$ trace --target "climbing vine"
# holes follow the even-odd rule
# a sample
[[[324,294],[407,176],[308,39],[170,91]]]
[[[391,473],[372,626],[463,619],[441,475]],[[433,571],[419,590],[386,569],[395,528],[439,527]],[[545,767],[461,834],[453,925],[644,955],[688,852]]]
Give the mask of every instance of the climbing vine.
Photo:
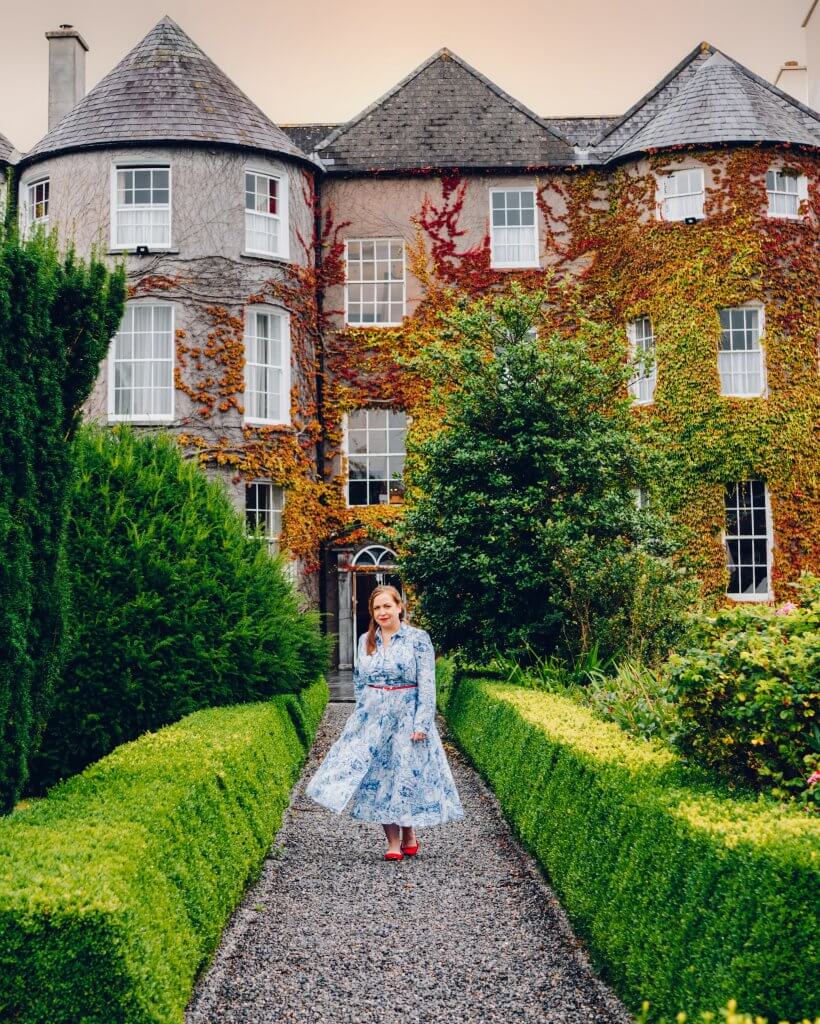
[[[620,357],[627,358],[626,323],[640,315],[652,318],[659,375],[652,405],[634,407],[635,430],[665,459],[654,499],[670,508],[688,537],[686,558],[700,574],[705,594],[718,598],[726,589],[723,494],[726,483],[760,477],[768,483],[775,529],[773,584],[779,597],[801,569],[818,566],[816,507],[816,445],[812,436],[818,410],[816,375],[818,323],[818,163],[810,153],[792,149],[755,147],[653,154],[640,164],[615,169],[565,172],[537,182],[537,203],[543,222],[542,266],[547,270],[502,271],[491,268],[489,235],[468,246],[461,216],[470,183],[455,171],[440,176],[440,198],[425,197],[415,221],[418,234],[409,247],[409,270],[422,285],[423,299],[400,328],[343,329],[332,332],[327,436],[339,442],[343,411],[380,404],[410,412],[413,432],[435,429],[437,414],[429,402],[430,385],[416,373],[415,353],[441,335],[439,314],[461,298],[489,295],[515,278],[525,289],[546,288],[550,298],[538,331],[573,330],[581,314],[611,328],[609,335],[622,338]],[[721,308],[759,301],[765,309],[764,345],[768,391],[764,398],[721,397],[717,361]],[[686,155],[710,173],[704,220],[693,225],[655,218],[656,175],[674,167]],[[807,178],[809,194],[800,219],[768,218],[765,175],[774,162]],[[347,511],[359,526],[352,539],[368,535],[390,540],[390,526],[400,509],[379,506]]]
[[[331,210],[319,211],[311,178],[304,176],[304,198],[314,215],[314,237],[301,239],[305,265],[290,264],[240,305],[204,304],[209,326],[202,340],[177,331],[177,389],[188,397],[192,410],[179,435],[180,444],[204,465],[229,468],[235,481],[263,478],[287,488],[282,543],[310,570],[318,568],[321,543],[379,540],[389,544],[401,504],[347,507],[343,426],[346,413],[379,406],[409,413],[413,438],[439,428],[437,407],[417,353],[442,340],[441,315],[456,302],[493,294],[515,279],[525,290],[544,289],[549,297],[538,332],[573,331],[581,314],[611,329],[601,337],[621,338],[616,356],[627,357],[626,323],[640,315],[652,318],[658,373],[653,404],[634,407],[635,431],[665,459],[654,498],[670,508],[689,537],[686,554],[710,596],[726,592],[723,495],[725,484],[752,477],[768,481],[776,538],[773,579],[778,597],[803,567],[817,567],[816,458],[811,434],[817,421],[816,369],[818,325],[818,162],[810,152],[782,147],[668,151],[613,170],[575,168],[536,179],[541,239],[541,269],[501,270],[492,268],[489,232],[476,239],[463,222],[469,188],[487,188],[454,170],[432,178],[414,218],[414,235],[407,245],[407,272],[422,290],[414,310],[399,327],[351,327],[323,301],[329,289],[344,284],[344,223],[336,223]],[[271,301],[290,310],[294,375],[289,426],[236,426],[244,410],[244,308]],[[718,378],[719,308],[758,301],[765,309],[766,398],[722,398]],[[694,224],[660,221],[655,215],[656,176],[684,158],[704,167],[709,178],[704,219]],[[768,218],[765,173],[774,164],[806,176],[809,192],[800,219]],[[157,293],[181,287],[180,280],[156,275],[138,282],[132,294]]]

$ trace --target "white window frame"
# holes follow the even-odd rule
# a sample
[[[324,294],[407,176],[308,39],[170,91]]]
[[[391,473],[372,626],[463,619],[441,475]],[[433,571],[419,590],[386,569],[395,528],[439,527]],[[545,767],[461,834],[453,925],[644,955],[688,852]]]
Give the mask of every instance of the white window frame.
[[[284,260],[290,260],[289,197],[289,182],[288,175],[281,171],[250,164],[244,167],[242,175],[243,221],[244,232],[243,241],[243,252],[251,255]],[[278,211],[277,215],[247,210],[244,205],[246,192],[245,174],[257,175],[277,181],[277,191]],[[250,213],[278,221],[278,248],[276,252],[253,248],[248,243],[248,217]]]
[[[257,478],[246,482],[245,487],[245,507],[244,511],[246,532],[249,536],[253,536],[253,532],[249,529],[248,518],[248,507],[247,502],[250,486],[263,485],[271,489],[271,502],[272,522],[275,518],[275,513],[279,512],[280,531],[275,534],[262,534],[270,552],[276,553],[280,551],[282,528],[282,519],[287,501],[287,495],[286,488],[282,485],[274,483],[271,479]],[[273,493],[278,490],[281,494],[281,507],[276,508],[273,503]],[[252,511],[259,512],[258,507]]]
[[[488,191],[490,238],[491,259],[490,263],[492,269],[519,269],[538,268],[540,264],[540,249],[539,210],[537,200],[537,192],[535,186],[503,187],[490,187]],[[533,226],[534,236],[534,248],[535,252],[534,261],[502,261],[497,258],[496,251],[495,225],[493,223],[493,194],[510,192],[530,192],[533,196],[534,222]],[[505,225],[505,230],[510,226]]]
[[[766,482],[758,479],[737,481],[733,486],[744,483],[762,483],[764,488],[764,496],[766,531],[767,585],[767,591],[763,593],[731,593],[728,589],[730,581],[727,585],[725,596],[733,602],[747,602],[756,603],[772,601],[774,597],[772,586],[772,578],[774,543],[773,520],[772,516],[769,489]],[[727,572],[729,564],[728,542],[729,538],[726,528],[726,512],[724,499],[724,524],[721,533],[721,537],[726,557]],[[741,538],[760,539],[753,533],[732,535],[732,539],[740,540]]]
[[[705,218],[705,176],[704,169],[700,167],[682,167],[657,175],[656,199],[659,219],[666,222],[682,222],[689,217],[693,216],[700,220]],[[680,175],[695,173],[700,175],[700,189],[683,193],[669,194],[669,184]],[[700,196],[699,210],[693,213],[685,213],[681,216],[669,217],[669,200],[681,199]]]
[[[260,426],[269,425],[291,425],[291,362],[292,356],[290,322],[290,312],[281,306],[265,304],[251,304],[245,307],[244,320],[243,343],[246,347],[244,380],[245,392],[243,424]],[[281,322],[282,380],[280,399],[280,418],[269,418],[253,416],[247,412],[247,397],[249,390],[248,369],[250,365],[264,365],[255,363],[251,364],[247,357],[247,342],[250,317],[258,312],[278,316]]]
[[[352,327],[367,328],[380,328],[400,326],[406,314],[407,292],[407,274],[406,245],[403,237],[394,236],[390,237],[385,237],[351,238],[345,240],[345,263],[344,312],[345,324]],[[380,282],[376,278],[372,282],[361,279],[357,282],[350,279],[349,272],[350,261],[349,250],[350,243],[357,243],[361,244],[366,242],[391,244],[400,242],[402,250],[402,297],[401,302],[402,316],[400,320],[380,321],[361,321],[351,322],[349,318],[350,314],[349,285],[354,284],[374,284],[385,283],[391,286],[397,282],[391,278],[386,281]],[[389,255],[386,263],[390,264],[394,261]],[[388,301],[388,309],[393,305],[392,301]],[[374,265],[378,262],[374,253]],[[374,299],[374,307],[378,304],[378,300]],[[358,304],[364,307],[364,300]],[[359,262],[364,262],[363,257]]]
[[[125,161],[113,163],[111,167],[110,226],[110,251],[115,252],[134,252],[138,246],[146,245],[149,251],[167,251],[171,248],[173,235],[173,171],[171,163],[160,160],[147,160],[145,161]],[[168,233],[166,242],[151,244],[134,242],[125,244],[117,242],[118,214],[118,172],[130,170],[168,170]],[[149,204],[147,208],[163,209],[165,208]]]
[[[342,418],[342,451],[345,461],[345,468],[344,495],[346,507],[350,509],[383,507],[392,504],[389,500],[385,502],[350,505],[349,497],[349,461],[351,457],[349,442],[349,413],[345,412]],[[411,416],[405,411],[406,422],[405,427],[404,461],[402,471],[402,483],[404,486],[407,449],[407,439],[411,422]],[[386,406],[375,405],[362,407],[359,411],[378,411],[393,412],[404,411],[392,409]],[[362,453],[354,453],[352,457],[356,457]],[[389,498],[389,477],[388,479],[388,500]],[[404,503],[404,497],[402,497],[401,505]]]
[[[174,303],[147,299],[136,299],[126,302],[126,310],[139,306],[158,306],[169,307],[171,311],[171,325],[170,329],[171,345],[171,390],[170,388],[171,404],[170,412],[166,414],[153,414],[139,413],[119,414],[115,412],[115,386],[116,366],[115,349],[118,332],[111,340],[107,360],[108,390],[108,403],[107,414],[109,422],[155,423],[168,423],[174,421],[176,384],[175,379],[176,357],[176,309]]]
[[[766,348],[764,344],[765,330],[765,308],[761,302],[750,302],[730,307],[719,307],[718,312],[719,327],[718,354],[717,361],[721,397],[747,399],[759,398],[768,396],[766,353]],[[721,373],[721,354],[727,354],[731,351],[742,352],[748,352],[757,350],[722,350],[720,346],[723,332],[723,328],[720,322],[720,312],[725,311],[731,312],[733,310],[756,310],[758,314],[758,325],[759,329],[758,340],[760,354],[761,380],[760,391],[739,393],[723,391],[723,377]]]
[[[654,403],[654,397],[657,381],[657,367],[656,344],[654,325],[649,315],[642,315],[628,322],[627,327],[631,359],[636,360],[638,353],[637,323],[644,320],[648,321],[651,340],[651,353],[652,361],[651,368],[647,374],[645,367],[629,381],[628,390],[633,399],[633,405],[649,405]]]
[[[804,214],[799,213],[801,204],[808,199],[808,185],[806,176],[802,174],[790,175],[781,168],[769,167],[766,173],[767,216],[774,219],[804,220]],[[772,211],[772,200],[774,195],[796,195],[797,201],[797,212],[793,214],[785,213],[777,213]],[[768,186],[768,176],[771,173],[785,177],[794,177],[797,185],[797,193],[790,193],[777,189],[770,190]]]
[[[31,237],[33,230],[39,226],[46,230],[49,224],[50,200],[50,175],[41,175],[24,182],[21,186],[22,196],[22,218],[23,236],[27,238]],[[49,210],[44,217],[33,217],[33,209],[36,204],[32,204],[31,191],[44,184],[48,186],[49,195],[47,201],[47,209]]]

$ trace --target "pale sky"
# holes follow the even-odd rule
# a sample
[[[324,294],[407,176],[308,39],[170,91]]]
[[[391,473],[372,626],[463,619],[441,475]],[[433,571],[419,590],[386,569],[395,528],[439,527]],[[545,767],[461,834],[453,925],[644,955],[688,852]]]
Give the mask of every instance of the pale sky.
[[[91,48],[87,56],[87,92],[167,13],[276,123],[335,122],[351,118],[443,45],[448,47],[541,116],[621,114],[702,40],[707,40],[771,82],[786,59],[805,61],[802,22],[810,0],[432,0],[392,3],[382,0],[315,0],[285,3],[273,0],[0,0],[0,129],[20,151],[28,149],[47,131],[47,31],[69,22],[82,33]]]

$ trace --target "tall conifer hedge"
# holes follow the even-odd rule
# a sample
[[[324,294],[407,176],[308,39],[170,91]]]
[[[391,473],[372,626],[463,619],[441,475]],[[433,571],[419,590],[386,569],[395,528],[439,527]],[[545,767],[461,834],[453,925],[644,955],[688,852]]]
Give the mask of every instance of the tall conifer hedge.
[[[80,430],[74,444],[77,467],[67,533],[67,553],[74,596],[71,619],[72,646],[43,740],[31,763],[31,791],[37,794],[60,778],[75,774],[119,745],[204,707],[259,701],[281,693],[298,692],[313,683],[327,667],[330,639],[320,633],[318,613],[304,611],[279,562],[268,555],[262,540],[247,538],[242,521],[221,484],[209,480],[197,464],[184,459],[176,442],[166,434],[140,433],[125,424],[105,429],[89,423]]]
[[[44,729],[64,651],[64,621],[67,604],[66,576],[62,550],[68,488],[72,471],[70,443],[82,402],[88,397],[110,340],[121,320],[124,300],[124,272],[111,272],[95,258],[83,263],[71,252],[60,254],[55,240],[41,237],[22,243],[13,230],[0,230],[0,814],[12,809],[28,776],[29,757]]]

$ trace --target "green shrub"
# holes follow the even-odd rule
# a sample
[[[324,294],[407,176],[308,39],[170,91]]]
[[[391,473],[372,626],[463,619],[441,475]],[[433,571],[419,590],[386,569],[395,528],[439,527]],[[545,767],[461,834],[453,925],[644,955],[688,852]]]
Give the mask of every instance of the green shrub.
[[[676,738],[679,720],[673,691],[664,668],[653,669],[630,659],[619,663],[613,674],[596,671],[589,675],[588,684],[578,692],[578,698],[595,710],[602,719],[613,721],[631,735],[648,739],[654,736],[668,743]]]
[[[816,897],[820,880],[820,820],[765,797],[732,795],[716,778],[654,741],[637,740],[564,696],[466,677],[457,680],[445,712],[450,732],[494,790],[519,837],[544,868],[579,934],[585,939],[598,969],[635,1013],[648,1000],[651,1020],[672,1024],[680,1013],[715,1012],[733,997],[744,1009],[780,1020],[814,1015],[820,995],[811,965],[817,962],[820,927]]]
[[[246,537],[243,523],[220,484],[209,481],[196,464],[185,461],[169,436],[136,435],[133,429],[84,427],[76,439],[77,473],[67,539],[75,602],[72,649],[39,752],[32,760],[32,792],[41,792],[57,779],[75,773],[124,742],[204,707],[258,701],[278,692],[299,691],[328,666],[329,640],[320,634],[317,614],[301,611],[297,597],[279,562],[269,558],[262,541]]]
[[[800,796],[820,807],[820,784],[807,789],[807,778],[820,763],[820,579],[805,575],[797,588],[802,607],[775,609],[757,606],[731,607],[699,620],[690,649],[670,659],[670,678],[676,693],[681,724],[677,739],[682,750],[731,778],[742,778],[771,790],[776,797]]]
[[[19,242],[12,229],[5,233],[0,225],[0,639],[0,815],[12,809],[27,780],[31,752],[35,749],[51,709],[54,684],[59,679],[65,650],[65,620],[69,599],[63,551],[63,537],[72,468],[69,446],[79,408],[91,391],[102,359],[121,318],[124,298],[124,272],[110,273],[100,261],[79,262],[72,252],[60,254],[55,237]]]
[[[582,324],[576,337],[553,336],[534,340],[526,335],[547,295],[511,289],[509,294],[477,301],[444,317],[439,337],[417,359],[436,381],[444,411],[443,429],[408,445],[408,506],[398,529],[400,571],[419,596],[425,624],[442,651],[463,650],[470,658],[485,660],[500,648],[523,660],[530,649],[572,660],[597,646],[602,658],[620,655],[654,661],[662,659],[681,634],[684,612],[695,598],[696,585],[666,557],[671,551],[667,525],[659,515],[636,509],[634,492],[652,476],[646,454],[635,438],[630,402],[622,396],[626,367],[592,356],[603,344],[594,325]]]
[[[45,798],[28,802],[0,821],[0,1019],[32,1024],[175,1024],[182,1020],[198,971],[208,964],[226,923],[250,880],[256,877],[288,804],[290,790],[306,755],[284,703],[295,697],[277,696],[267,702],[204,710],[119,748],[80,774],[54,787]],[[311,741],[329,693],[322,678],[300,696]]]

